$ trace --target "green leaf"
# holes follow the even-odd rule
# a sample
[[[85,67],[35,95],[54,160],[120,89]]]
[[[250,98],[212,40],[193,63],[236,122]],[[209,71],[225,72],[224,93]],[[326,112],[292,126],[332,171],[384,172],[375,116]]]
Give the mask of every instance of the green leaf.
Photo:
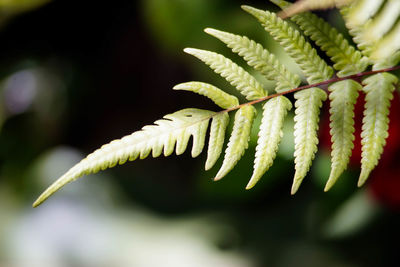
[[[233,62],[229,59],[219,54],[209,51],[191,48],[186,48],[184,51],[189,54],[193,55],[208,65],[217,73],[223,77],[235,87],[249,100],[253,100],[258,99],[264,97],[268,95],[261,84],[251,75],[242,68]]]
[[[256,112],[256,110],[253,106],[245,105],[238,110],[235,115],[235,119],[233,129],[229,140],[224,159],[223,163],[214,180],[216,181],[222,179],[225,175],[231,171],[243,155],[245,151],[248,147],[249,137],[250,139],[250,133]]]
[[[283,96],[278,96],[265,103],[263,107],[263,115],[259,133],[254,164],[254,169],[253,174],[246,188],[247,189],[253,188],[267,170],[271,167],[276,156],[279,144],[283,135],[282,129],[285,117],[286,117],[287,113],[292,107],[290,100]]]
[[[205,166],[205,169],[208,170],[212,168],[220,156],[224,144],[226,128],[227,128],[229,121],[229,116],[227,112],[223,112],[214,116],[212,120],[210,134],[210,138],[208,148],[208,154]]]
[[[298,86],[301,82],[299,76],[290,72],[275,56],[265,49],[264,49],[262,45],[244,36],[235,35],[230,33],[208,28],[204,30],[205,32],[219,39],[227,45],[233,52],[238,54],[252,67],[264,75],[269,80],[277,81],[276,92],[283,92],[292,89]]]
[[[176,90],[182,90],[191,91],[207,97],[212,100],[215,104],[224,109],[235,107],[239,104],[237,97],[233,96],[210,84],[199,82],[187,82],[176,85],[173,89]]]
[[[331,172],[327,183],[324,190],[327,191],[333,186],[342,173],[347,167],[353,147],[354,135],[354,106],[357,100],[358,95],[358,91],[362,89],[362,86],[358,83],[352,80],[346,80],[337,82],[329,86],[330,112],[330,131],[332,143],[332,150],[331,154],[332,158]]]
[[[295,140],[295,168],[296,170],[292,187],[291,194],[295,194],[297,191],[302,181],[309,170],[317,150],[318,139],[317,130],[318,132],[319,115],[322,102],[326,100],[327,94],[319,88],[314,87],[295,93],[294,96],[296,100],[295,105],[295,128],[294,132]]]
[[[375,167],[377,165],[386,143],[386,138],[388,137],[389,113],[390,102],[393,97],[393,92],[395,88],[394,84],[398,82],[397,76],[387,73],[380,73],[371,76],[363,80],[365,96],[365,106],[361,138],[362,149],[361,172],[358,183],[358,186],[362,186],[367,179],[370,173]]]

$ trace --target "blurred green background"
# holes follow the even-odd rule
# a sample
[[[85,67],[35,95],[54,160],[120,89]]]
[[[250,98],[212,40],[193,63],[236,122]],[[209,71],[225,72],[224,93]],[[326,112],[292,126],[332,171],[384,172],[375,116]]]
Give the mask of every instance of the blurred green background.
[[[292,266],[399,266],[398,256],[400,191],[399,171],[395,161],[399,149],[388,140],[388,145],[394,152],[383,158],[384,166],[375,171],[370,183],[362,189],[355,188],[360,166],[353,164],[329,193],[323,193],[323,188],[330,171],[328,115],[328,103],[322,108],[321,146],[309,175],[295,196],[289,196],[293,173],[293,113],[286,122],[281,147],[274,165],[253,190],[244,189],[251,175],[257,134],[253,134],[250,147],[236,168],[220,182],[210,181],[218,168],[204,172],[205,155],[193,160],[189,154],[133,162],[87,177],[68,185],[36,210],[31,208],[32,201],[52,182],[87,154],[104,144],[135,131],[167,114],[186,107],[194,107],[218,110],[208,99],[186,92],[173,92],[172,87],[178,83],[194,80],[209,82],[236,94],[232,87],[197,60],[183,53],[183,47],[193,47],[221,52],[246,68],[243,61],[214,39],[203,32],[204,28],[211,27],[251,37],[275,53],[295,72],[300,72],[255,20],[240,9],[241,3],[276,10],[268,1],[204,0],[80,1],[0,0],[0,266]],[[327,11],[320,14],[342,30],[343,25],[336,11]],[[254,73],[271,91],[273,85]],[[390,136],[398,137],[399,131]]]

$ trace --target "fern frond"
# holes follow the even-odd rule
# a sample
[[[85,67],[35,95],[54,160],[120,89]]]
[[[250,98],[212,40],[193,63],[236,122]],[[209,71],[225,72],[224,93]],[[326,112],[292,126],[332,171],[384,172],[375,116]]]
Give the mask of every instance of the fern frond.
[[[292,19],[332,60],[340,78],[331,79],[334,70],[319,57],[316,51],[295,26],[279,18],[273,13],[247,6],[241,7],[259,20],[265,29],[284,49],[300,67],[307,79],[308,85],[297,87],[300,83],[299,76],[290,72],[276,57],[258,43],[246,37],[208,28],[204,31],[219,39],[246,61],[248,65],[260,72],[269,80],[275,81],[278,94],[268,97],[268,93],[255,78],[228,58],[213,52],[186,47],[185,52],[198,58],[223,77],[251,102],[240,104],[237,97],[226,93],[213,85],[201,82],[189,82],[176,85],[173,89],[191,91],[207,97],[224,110],[219,112],[190,108],[175,112],[136,132],[101,147],[74,166],[49,187],[33,204],[37,206],[66,184],[88,174],[95,173],[138,158],[169,156],[175,151],[178,156],[185,152],[192,137],[191,155],[197,157],[204,148],[208,125],[212,118],[205,170],[210,170],[218,160],[223,149],[229,118],[228,112],[236,110],[232,131],[225,151],[224,160],[214,180],[220,180],[235,167],[247,148],[256,111],[253,105],[265,101],[257,143],[253,174],[246,188],[252,188],[272,165],[282,138],[282,128],[285,117],[292,106],[290,100],[282,95],[295,92],[295,124],[294,128],[295,146],[295,172],[291,193],[295,194],[309,170],[318,148],[318,128],[320,108],[328,96],[323,90],[317,87],[339,81],[329,86],[331,104],[330,112],[332,143],[332,168],[325,190],[329,190],[347,167],[353,146],[354,134],[354,107],[361,85],[352,79],[374,74],[363,81],[366,96],[362,132],[362,165],[358,186],[362,185],[378,162],[388,135],[389,109],[397,77],[386,72],[400,69],[400,65],[389,69],[400,61],[400,22],[394,27],[400,13],[400,3],[393,0],[358,0],[341,10],[350,32],[360,51],[351,46],[338,31],[311,13],[296,14]],[[323,5],[322,1],[304,0],[299,3],[308,9],[312,4]],[[283,0],[271,0],[286,9],[290,4]],[[324,3],[336,4],[352,0],[328,0]],[[371,62],[373,71],[363,72]]]
[[[294,154],[295,158],[295,168],[296,170],[292,187],[291,194],[295,194],[308,171],[315,156],[317,150],[318,138],[317,133],[319,126],[318,127],[320,109],[322,105],[322,102],[326,100],[327,94],[321,89],[315,87],[301,91],[294,94],[296,100],[295,105],[295,127],[294,131],[295,141],[295,150]]]
[[[311,84],[321,82],[330,78],[333,74],[332,68],[327,65],[325,61],[318,56],[316,51],[304,38],[299,31],[294,28],[286,22],[276,16],[276,14],[258,9],[248,6],[242,6],[243,9],[258,19],[265,29],[285,50],[295,61],[300,67],[307,78],[307,81]]]
[[[282,129],[284,120],[287,113],[292,107],[292,105],[289,99],[283,96],[278,96],[268,101],[263,107],[263,113],[256,150],[253,174],[246,188],[246,189],[250,189],[257,183],[267,170],[271,167],[276,156],[276,153],[283,134]]]
[[[332,162],[330,175],[326,185],[324,191],[328,191],[335,183],[339,177],[346,168],[350,158],[353,147],[354,135],[354,106],[357,100],[358,92],[362,89],[361,85],[353,80],[346,80],[337,82],[329,86],[330,112],[330,131],[332,143],[332,150],[331,154],[332,158]]]
[[[262,85],[251,75],[242,68],[233,62],[229,59],[219,54],[209,51],[191,48],[187,48],[183,50],[189,54],[193,55],[208,65],[217,73],[223,77],[235,87],[239,90],[241,94],[245,96],[249,100],[253,100],[267,96],[268,94],[264,89]]]
[[[362,56],[361,52],[352,47],[348,42],[337,30],[321,18],[318,17],[314,14],[308,12],[293,16],[291,20],[298,24],[303,31],[305,35],[310,37],[331,59],[335,64],[332,66],[338,71],[337,76],[341,77],[350,75],[364,71],[367,67],[369,63],[367,58]]]
[[[256,110],[253,106],[245,105],[236,112],[235,117],[233,129],[229,140],[224,159],[223,163],[214,180],[216,181],[222,179],[226,174],[230,172],[240,159],[243,155],[245,151],[248,147],[248,142],[250,137],[250,133],[256,112]]]
[[[201,153],[205,143],[205,138],[210,118],[215,112],[204,110],[189,108],[164,116],[164,119],[156,121],[153,125],[143,127],[142,130],[133,133],[118,140],[115,140],[95,151],[77,164],[50,186],[35,202],[32,206],[38,206],[50,196],[64,185],[77,179],[84,175],[90,174],[125,163],[127,160],[132,161],[138,158],[143,159],[147,157],[152,151],[152,157],[157,157],[163,154],[166,156],[172,155],[175,146],[177,156],[181,154],[186,150],[190,137],[193,136],[193,145],[191,153],[194,158]],[[221,125],[217,128],[222,128],[226,125],[225,121],[217,123]],[[221,142],[219,139],[215,142]]]
[[[218,114],[213,117],[211,125],[209,143],[208,147],[207,158],[205,166],[205,170],[211,169],[215,164],[219,158],[223,148],[225,138],[225,134],[229,121],[229,117],[228,113],[225,112]]]
[[[182,90],[191,91],[207,97],[212,100],[215,104],[224,109],[232,108],[238,105],[239,103],[238,99],[235,96],[228,94],[220,89],[210,84],[205,83],[201,82],[187,82],[176,85],[173,89],[176,90]]]
[[[358,183],[358,186],[362,186],[367,179],[370,173],[378,163],[388,136],[388,128],[389,120],[388,116],[389,112],[390,102],[393,98],[394,84],[398,82],[397,76],[387,73],[379,73],[371,76],[364,80],[363,81],[364,86],[363,90],[366,94],[365,99],[365,106],[361,138],[362,149],[361,172]]]
[[[226,44],[235,53],[239,54],[248,64],[250,66],[264,75],[269,80],[276,81],[277,85],[275,89],[277,92],[281,92],[289,90],[298,86],[301,82],[299,76],[290,72],[274,55],[265,49],[264,49],[262,45],[250,39],[245,36],[241,36],[209,28],[206,28],[205,32],[217,38]]]

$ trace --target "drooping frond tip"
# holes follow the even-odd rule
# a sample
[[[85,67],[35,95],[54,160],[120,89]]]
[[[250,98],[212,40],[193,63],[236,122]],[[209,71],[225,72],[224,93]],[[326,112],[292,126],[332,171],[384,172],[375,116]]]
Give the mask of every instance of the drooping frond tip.
[[[191,153],[193,157],[197,157],[203,149],[209,121],[215,114],[215,112],[197,109],[186,109],[164,116],[164,119],[156,121],[153,125],[143,127],[142,130],[138,131],[119,140],[115,140],[95,151],[73,167],[49,187],[33,204],[34,207],[38,206],[50,196],[66,184],[86,175],[90,174],[116,166],[118,164],[123,164],[128,161],[135,161],[137,158],[144,159],[151,153],[153,157],[158,157],[163,153],[165,157],[171,155],[175,150],[177,155],[184,153],[187,147],[190,137],[194,139]],[[220,128],[226,127],[226,116],[221,123],[221,117],[216,117],[217,121],[213,128],[211,139],[217,139],[212,143],[223,143],[224,131]],[[215,146],[210,154],[213,162],[219,156],[217,146]],[[218,132],[215,128],[219,128]]]

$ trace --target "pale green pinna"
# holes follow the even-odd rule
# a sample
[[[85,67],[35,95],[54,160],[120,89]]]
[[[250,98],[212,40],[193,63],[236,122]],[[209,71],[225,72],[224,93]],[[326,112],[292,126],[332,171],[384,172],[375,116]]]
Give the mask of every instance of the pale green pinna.
[[[290,100],[281,94],[269,99],[268,94],[260,81],[229,59],[217,53],[188,47],[185,52],[198,58],[223,77],[241,93],[249,102],[240,104],[238,98],[210,84],[199,82],[190,82],[179,84],[173,89],[191,91],[209,98],[223,110],[218,112],[189,108],[170,114],[137,132],[103,146],[73,167],[45,191],[33,205],[37,206],[64,185],[83,176],[140,158],[144,159],[151,153],[153,157],[171,155],[175,149],[177,155],[184,153],[191,137],[193,141],[192,156],[197,157],[205,146],[208,127],[211,120],[209,135],[206,171],[215,165],[223,150],[230,112],[235,111],[233,127],[225,152],[223,163],[214,180],[219,180],[231,171],[247,149],[256,112],[253,103],[265,101],[255,154],[253,174],[246,188],[252,188],[273,164],[282,136],[282,128],[286,116],[293,106]],[[295,15],[290,19],[300,27],[301,32],[290,23],[279,18],[275,13],[246,6],[241,7],[256,18],[270,35],[278,42],[301,69],[310,87],[295,93],[295,124],[294,128],[295,142],[295,174],[291,193],[295,193],[309,170],[317,151],[319,115],[321,106],[327,98],[327,92],[315,86],[334,77],[334,68],[338,78],[364,72],[370,64],[374,70],[395,66],[400,58],[399,27],[395,23],[400,11],[400,6],[393,1],[384,2],[391,8],[379,8],[383,3],[377,0],[358,0],[340,10],[359,50],[353,47],[338,31],[316,15],[308,12]],[[361,90],[366,94],[362,133],[362,165],[359,186],[363,184],[381,156],[388,132],[388,113],[397,77],[388,73],[379,73],[363,79],[362,84],[348,78],[329,85],[330,110],[330,131],[332,138],[332,168],[325,190],[329,190],[347,167],[353,146],[354,136],[354,106]],[[246,37],[208,28],[206,32],[220,40],[246,61],[248,65],[276,84],[275,89],[278,94],[298,87],[302,81],[299,76],[291,72],[271,53],[260,44]],[[329,67],[303,35],[307,36],[329,56],[334,64]],[[291,4],[280,0],[272,0],[283,9]]]

